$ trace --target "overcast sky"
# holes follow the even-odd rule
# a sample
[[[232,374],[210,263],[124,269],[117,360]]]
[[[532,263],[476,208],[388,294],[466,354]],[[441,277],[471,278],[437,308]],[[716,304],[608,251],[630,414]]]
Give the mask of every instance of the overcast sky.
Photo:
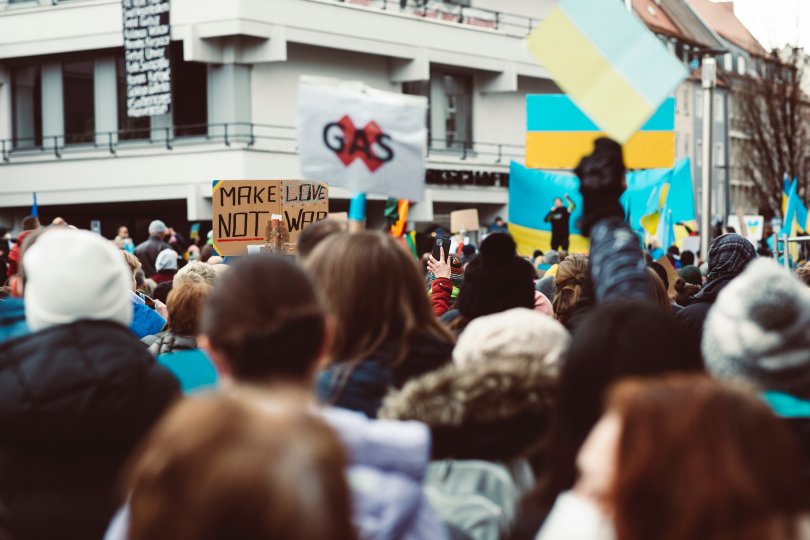
[[[810,52],[810,0],[734,0],[735,12],[737,16],[766,48],[780,47],[788,43],[793,44],[798,43]]]

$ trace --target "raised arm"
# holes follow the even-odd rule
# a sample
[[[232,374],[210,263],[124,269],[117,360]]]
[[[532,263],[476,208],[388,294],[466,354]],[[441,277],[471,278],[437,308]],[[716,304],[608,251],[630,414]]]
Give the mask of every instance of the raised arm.
[[[596,298],[598,303],[622,299],[652,299],[652,293],[646,272],[644,258],[638,238],[624,222],[624,210],[618,200],[625,188],[625,172],[621,146],[609,139],[601,138],[596,141],[594,152],[582,159],[575,171],[580,180],[580,189],[584,202],[583,233],[590,236],[589,270]]]
[[[565,198],[568,204],[568,209],[569,213],[573,214],[573,213],[576,209],[576,205],[574,201],[572,200],[568,194],[567,195],[566,193]]]

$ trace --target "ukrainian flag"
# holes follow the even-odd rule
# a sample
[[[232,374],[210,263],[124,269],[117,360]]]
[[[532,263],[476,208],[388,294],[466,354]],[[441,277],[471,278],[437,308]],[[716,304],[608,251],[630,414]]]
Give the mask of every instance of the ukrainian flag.
[[[557,8],[530,35],[527,42],[529,50],[546,70],[550,73],[557,84],[608,136],[621,143],[627,143],[638,130],[656,111],[688,74],[687,70],[648,29],[617,0],[560,0]]]
[[[595,140],[606,135],[568,96],[556,94],[543,95],[527,95],[526,166],[530,168],[561,169],[574,169],[582,158],[592,152]],[[675,98],[669,97],[639,131],[624,145],[623,151],[626,168],[633,169],[672,168],[675,162]]]

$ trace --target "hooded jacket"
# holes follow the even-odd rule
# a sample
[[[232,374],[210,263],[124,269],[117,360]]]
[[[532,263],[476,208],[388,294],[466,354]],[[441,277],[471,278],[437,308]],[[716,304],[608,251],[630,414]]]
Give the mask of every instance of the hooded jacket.
[[[160,367],[125,327],[109,321],[79,321],[74,323],[55,326],[0,345],[0,523],[0,536],[28,540],[59,538],[96,539],[101,537],[115,508],[117,483],[121,466],[145,433],[178,394],[178,384],[169,372]]]
[[[710,282],[701,290],[690,299],[690,304],[679,311],[675,314],[676,318],[696,341],[699,345],[702,340],[704,326],[710,309],[716,301],[719,294],[737,275],[720,277]]]

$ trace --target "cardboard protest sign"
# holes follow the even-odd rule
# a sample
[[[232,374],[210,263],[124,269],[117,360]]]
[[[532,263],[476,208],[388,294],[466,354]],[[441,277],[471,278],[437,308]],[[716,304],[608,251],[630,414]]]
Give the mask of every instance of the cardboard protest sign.
[[[427,131],[426,126],[427,99],[423,97],[391,93],[372,89],[360,83],[309,77],[301,77],[299,84],[299,150],[303,176],[347,188],[355,193],[372,193],[414,201],[422,200],[424,193]]]
[[[328,187],[325,183],[297,180],[219,180],[214,183],[212,196],[214,249],[220,256],[236,256],[260,252],[273,252],[292,254],[300,232],[310,225],[328,217]]]
[[[668,295],[671,299],[676,293],[674,286],[679,276],[677,272],[666,255],[655,261],[659,264],[666,270],[668,278],[669,285],[668,290]]]
[[[467,209],[450,212],[451,226],[451,232],[455,233],[462,232],[466,232],[479,231],[480,227],[478,213],[478,209]]]
[[[622,2],[599,0],[560,0],[556,9],[539,25],[533,30],[528,39],[529,50],[552,77],[557,84],[600,129],[621,144],[626,143],[688,75],[686,68],[644,25],[640,20],[626,10]]]

